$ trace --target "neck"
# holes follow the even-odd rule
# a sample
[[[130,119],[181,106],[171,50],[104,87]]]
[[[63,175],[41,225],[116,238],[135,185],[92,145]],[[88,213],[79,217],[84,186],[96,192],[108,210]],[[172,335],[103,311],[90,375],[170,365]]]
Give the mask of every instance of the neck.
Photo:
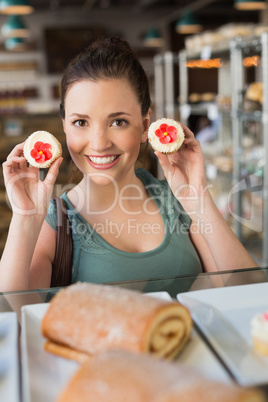
[[[106,211],[110,211],[117,207],[119,203],[123,200],[124,204],[131,202],[139,197],[143,197],[145,191],[144,187],[140,181],[135,174],[134,169],[133,172],[129,172],[128,177],[122,180],[118,181],[112,181],[106,184],[99,184],[88,176],[84,176],[84,177],[79,186],[83,193],[85,197],[85,203],[91,212]]]

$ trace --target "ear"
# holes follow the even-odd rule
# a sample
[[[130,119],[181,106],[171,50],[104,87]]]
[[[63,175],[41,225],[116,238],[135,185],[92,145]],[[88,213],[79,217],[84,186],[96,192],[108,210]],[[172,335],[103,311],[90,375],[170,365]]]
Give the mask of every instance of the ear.
[[[150,119],[152,111],[151,108],[150,108],[147,114],[143,120],[143,129],[140,142],[143,143],[145,143],[147,140],[148,131],[150,124]]]
[[[66,135],[65,124],[65,119],[62,119],[63,129],[63,130]]]

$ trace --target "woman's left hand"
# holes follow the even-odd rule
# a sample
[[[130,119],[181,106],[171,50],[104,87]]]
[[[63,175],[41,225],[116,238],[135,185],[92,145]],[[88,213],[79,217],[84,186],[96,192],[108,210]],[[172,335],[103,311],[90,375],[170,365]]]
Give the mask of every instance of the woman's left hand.
[[[194,135],[190,129],[181,123],[185,135],[185,139],[181,147],[177,152],[167,155],[155,151],[170,187],[174,195],[181,203],[188,214],[192,215],[200,203],[206,189],[206,177],[202,150],[199,141],[195,139]]]

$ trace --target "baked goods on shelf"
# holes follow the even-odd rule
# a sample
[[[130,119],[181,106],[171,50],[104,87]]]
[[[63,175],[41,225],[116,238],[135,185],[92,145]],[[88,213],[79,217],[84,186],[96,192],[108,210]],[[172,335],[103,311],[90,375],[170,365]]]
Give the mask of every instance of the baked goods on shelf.
[[[236,385],[217,382],[206,378],[189,368],[176,362],[170,362],[147,355],[118,350],[114,350],[98,354],[91,358],[81,366],[58,398],[58,402],[72,402],[81,401],[90,402],[170,402],[195,402],[199,401],[220,402],[265,402],[265,397],[259,390],[242,388]]]
[[[182,126],[176,121],[172,119],[168,118],[161,118],[151,124],[148,131],[148,139],[153,149],[162,153],[168,154],[176,152],[181,146],[184,140],[184,132]]]
[[[193,92],[194,93],[189,94],[189,95],[188,99],[189,103],[197,103],[201,102],[201,94]]]
[[[268,356],[268,310],[266,311],[258,314],[253,317],[251,321],[251,334],[254,347],[256,351],[266,356]]]
[[[62,155],[62,148],[60,142],[53,135],[46,131],[36,131],[29,136],[25,142],[23,151],[26,159],[29,163],[31,165],[38,168],[47,168],[58,158]]]
[[[212,92],[206,92],[201,95],[201,100],[204,102],[214,102],[216,98],[216,94]]]
[[[230,110],[231,108],[231,96],[227,95],[217,95],[216,100],[219,107],[220,108]]]
[[[182,305],[176,301],[167,301],[145,295],[139,292],[114,286],[85,283],[76,283],[62,290],[53,298],[47,311],[42,321],[42,333],[47,339],[45,349],[53,353],[82,362],[90,356],[107,349],[118,348],[147,353],[161,357],[171,358],[175,356],[182,350],[189,339],[192,329],[192,321],[189,311]]]
[[[257,101],[261,103],[262,103],[263,93],[263,84],[260,82],[252,82],[248,87],[248,88],[245,95],[246,98],[253,101]]]
[[[193,92],[194,93],[189,94],[189,95],[188,99],[189,103],[193,103],[208,102],[214,102],[216,98],[216,94],[212,92],[208,92],[202,93],[201,94]]]
[[[263,86],[261,82],[253,82],[247,88],[243,102],[243,107],[245,111],[249,111],[260,110],[262,109],[263,99]]]
[[[232,39],[237,36],[246,37],[246,36],[250,36],[252,33],[253,25],[251,24],[247,24],[227,23],[218,28],[218,32],[228,39]]]
[[[254,29],[254,35],[259,36],[261,36],[263,32],[268,32],[268,25],[266,24],[257,24]]]
[[[232,172],[233,166],[233,161],[231,156],[223,155],[219,156],[215,156],[217,157],[213,158],[213,162],[214,166],[216,166],[218,170],[223,172],[230,173]]]
[[[229,48],[229,41],[237,36],[246,37],[252,35],[254,27],[252,24],[246,24],[228,23],[221,26],[216,30],[211,31],[207,30],[197,34],[193,35],[187,36],[185,40],[185,47],[188,53],[195,53],[199,54],[203,47],[207,46],[211,47],[212,50],[227,49]]]

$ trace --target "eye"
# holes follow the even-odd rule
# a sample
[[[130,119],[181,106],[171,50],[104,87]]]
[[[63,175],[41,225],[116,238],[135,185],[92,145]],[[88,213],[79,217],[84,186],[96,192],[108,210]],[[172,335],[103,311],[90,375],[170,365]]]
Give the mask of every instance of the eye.
[[[75,121],[72,123],[76,126],[81,127],[85,127],[87,123],[86,120],[80,119]]]
[[[124,119],[117,119],[113,121],[112,126],[120,127],[124,127],[128,125],[128,122]]]

